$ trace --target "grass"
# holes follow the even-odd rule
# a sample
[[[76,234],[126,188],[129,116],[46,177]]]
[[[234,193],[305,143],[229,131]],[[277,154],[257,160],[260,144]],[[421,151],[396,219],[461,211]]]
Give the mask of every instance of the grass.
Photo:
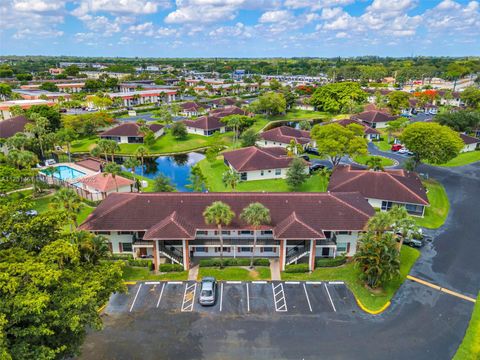
[[[198,163],[202,172],[206,178],[209,191],[216,192],[226,192],[231,191],[231,188],[226,188],[222,181],[222,175],[228,169],[221,158],[212,163],[205,159]],[[235,190],[239,192],[258,192],[262,191],[277,192],[286,192],[291,191],[284,179],[268,179],[266,180],[257,180],[240,182]],[[308,178],[306,182],[299,188],[298,192],[325,192],[328,185],[328,179],[318,174],[314,174]]]
[[[271,280],[271,275],[270,268],[258,266],[251,270],[246,267],[237,267],[229,266],[222,269],[215,267],[200,267],[198,277],[199,280],[203,277],[212,276],[219,280],[245,281],[258,280]]]
[[[352,261],[343,266],[332,268],[318,268],[311,273],[288,273],[282,272],[282,280],[335,281],[345,281],[349,288],[354,294],[356,298],[360,300],[364,306],[373,311],[380,309],[391,299],[400,286],[405,280],[411,268],[419,256],[421,252],[407,246],[402,246],[400,257],[401,260],[400,275],[386,284],[381,292],[377,293],[373,293],[365,287],[359,276],[361,272],[355,267]]]
[[[354,161],[359,164],[366,165],[368,160],[373,157],[380,157],[381,159],[381,163],[383,167],[387,167],[392,166],[394,165],[394,161],[391,159],[381,156],[361,155],[360,155],[353,158]]]
[[[430,179],[428,180],[424,180],[423,183],[427,189],[427,195],[431,206],[425,208],[425,213],[423,218],[416,218],[418,225],[430,229],[434,229],[438,228],[443,225],[448,215],[449,210],[450,206],[449,200],[445,190],[442,184],[434,180]]]
[[[480,359],[480,296],[479,292],[475,306],[473,310],[469,325],[466,332],[465,336],[456,353],[452,360],[476,360]]]
[[[453,159],[448,162],[444,164],[439,165],[439,166],[448,167],[452,167],[468,165],[469,164],[480,161],[480,152],[478,149],[477,151],[473,151],[462,153]]]
[[[378,148],[379,150],[384,151],[389,151],[391,148],[392,144],[388,143],[386,139],[384,138],[383,137],[381,141],[374,141],[373,144],[375,144]]]
[[[123,269],[123,277],[124,281],[132,281],[155,280],[168,280],[172,281],[179,280],[187,280],[188,276],[188,271],[176,272],[172,272],[160,274],[156,274],[148,269],[147,267],[137,267],[125,265]]]

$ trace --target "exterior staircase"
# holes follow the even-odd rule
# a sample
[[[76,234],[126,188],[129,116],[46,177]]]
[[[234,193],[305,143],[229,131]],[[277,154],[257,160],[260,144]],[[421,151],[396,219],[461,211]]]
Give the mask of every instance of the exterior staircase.
[[[294,247],[287,251],[285,264],[288,265],[293,263],[310,253],[310,249],[307,247]]]
[[[160,253],[169,259],[173,262],[183,266],[183,252],[173,247],[167,247],[163,245],[160,245],[159,250]]]

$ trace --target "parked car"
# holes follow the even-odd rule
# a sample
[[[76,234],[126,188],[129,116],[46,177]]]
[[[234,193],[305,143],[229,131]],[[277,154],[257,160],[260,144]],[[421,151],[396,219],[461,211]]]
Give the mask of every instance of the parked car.
[[[309,168],[309,170],[310,174],[314,172],[322,169],[326,167],[322,164],[317,163],[312,165]]]
[[[309,160],[310,162],[310,157],[307,155],[301,155],[300,158],[301,158],[308,162]]]
[[[309,147],[311,148],[307,148],[306,151],[306,152],[310,154],[317,155],[317,156],[320,155],[317,149],[315,148]]]
[[[217,290],[216,279],[213,277],[204,277],[201,282],[200,289],[200,293],[198,301],[200,305],[205,306],[212,306],[215,304],[216,300],[216,294]]]
[[[332,169],[332,165],[330,161],[326,160],[314,160],[314,162],[310,165],[309,169],[310,173],[314,172],[315,171],[326,168],[330,170]]]
[[[403,242],[404,244],[409,246],[411,247],[415,247],[420,248],[424,245],[424,241],[422,239],[410,238],[411,239],[405,238]]]
[[[404,147],[400,144],[394,144],[393,146],[392,144],[391,151],[392,151],[396,152],[402,149]]]
[[[54,159],[47,159],[47,161],[46,159],[44,163],[45,165],[46,166],[51,166],[57,163],[56,162]]]
[[[401,154],[408,154],[410,151],[406,148],[402,148],[398,150],[398,153]]]

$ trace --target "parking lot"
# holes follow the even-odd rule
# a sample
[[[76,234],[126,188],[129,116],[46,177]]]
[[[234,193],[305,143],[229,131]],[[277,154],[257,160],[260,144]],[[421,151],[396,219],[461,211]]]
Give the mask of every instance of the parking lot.
[[[271,282],[263,281],[244,282],[238,281],[228,281],[218,282],[217,291],[217,300],[215,305],[207,307],[201,306],[198,302],[200,283],[189,281],[173,281],[171,282],[142,282],[128,286],[128,293],[122,294],[114,294],[104,311],[109,314],[120,313],[129,313],[133,315],[150,311],[159,311],[171,313],[195,312],[222,315],[243,315],[300,314],[304,315],[324,313],[350,313],[355,312],[359,309],[352,294],[343,282],[323,282],[275,281]]]

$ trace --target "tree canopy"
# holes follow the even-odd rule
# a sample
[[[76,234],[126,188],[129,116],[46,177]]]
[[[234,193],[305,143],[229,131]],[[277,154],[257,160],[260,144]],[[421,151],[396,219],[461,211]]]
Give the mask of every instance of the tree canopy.
[[[366,99],[367,95],[361,88],[359,83],[353,82],[342,82],[340,83],[334,83],[325,85],[317,89],[313,94],[310,101],[315,108],[320,111],[324,111],[336,114],[342,111],[347,111],[354,104],[363,103]]]

